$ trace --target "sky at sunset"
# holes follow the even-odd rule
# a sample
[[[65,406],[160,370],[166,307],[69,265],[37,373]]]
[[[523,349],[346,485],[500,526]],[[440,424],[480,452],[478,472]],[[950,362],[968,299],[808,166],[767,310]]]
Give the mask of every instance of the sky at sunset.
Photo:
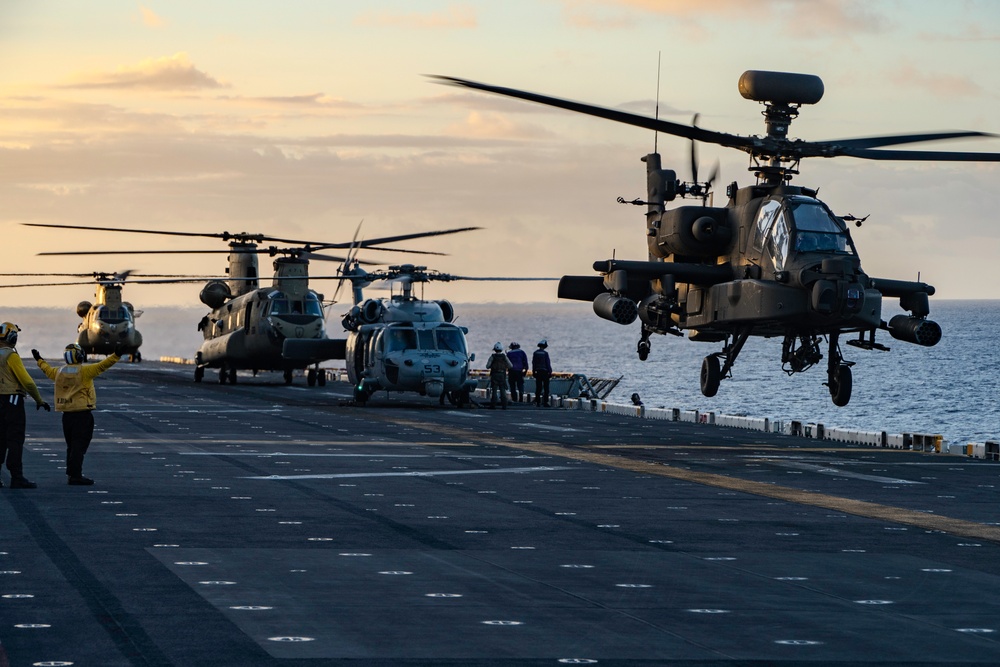
[[[819,74],[827,90],[819,105],[803,107],[790,136],[818,140],[937,130],[1000,130],[1000,3],[994,0],[916,1],[892,0],[511,0],[484,2],[349,0],[228,1],[6,0],[0,7],[0,251],[5,273],[119,271],[222,275],[226,255],[35,257],[43,250],[226,249],[223,241],[25,227],[21,223],[89,225],[196,232],[244,231],[323,242],[350,241],[359,222],[366,237],[475,225],[484,229],[444,239],[411,241],[406,247],[450,253],[435,257],[368,252],[363,260],[420,263],[455,275],[586,276],[593,261],[610,257],[646,259],[643,209],[615,202],[645,196],[643,156],[654,148],[650,131],[433,83],[426,74],[444,74],[654,115],[660,60],[659,113],[663,118],[715,130],[746,135],[764,133],[760,104],[740,98],[736,81],[748,68]],[[851,228],[867,274],[932,283],[939,298],[1000,298],[999,164],[891,162],[817,158],[804,161],[796,184],[820,188],[820,196],[839,215],[871,216],[861,229]],[[555,283],[458,283],[428,287],[428,295],[462,301],[555,301]],[[93,292],[84,287],[2,290],[7,306],[73,306]],[[197,304],[198,286],[131,286],[125,296],[139,307]],[[702,169],[721,160],[719,206],[726,182],[751,183],[744,152],[700,144]],[[688,178],[688,141],[659,136],[664,165]],[[916,145],[920,149],[1000,152],[1000,137]],[[311,274],[333,275],[336,264],[313,262]],[[315,281],[318,290],[332,295],[334,281]]]

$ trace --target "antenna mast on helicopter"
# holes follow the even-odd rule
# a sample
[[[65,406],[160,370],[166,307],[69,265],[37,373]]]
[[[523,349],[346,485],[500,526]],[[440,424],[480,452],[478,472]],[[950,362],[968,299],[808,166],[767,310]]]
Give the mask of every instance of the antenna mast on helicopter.
[[[655,112],[655,119],[659,121],[659,103],[661,60],[662,51],[658,52],[657,75],[656,93]],[[654,153],[658,153],[658,131],[654,129]]]

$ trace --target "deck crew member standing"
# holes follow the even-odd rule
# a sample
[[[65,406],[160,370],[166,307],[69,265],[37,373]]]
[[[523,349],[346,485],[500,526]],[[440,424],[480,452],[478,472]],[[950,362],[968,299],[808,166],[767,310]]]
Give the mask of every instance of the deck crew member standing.
[[[24,406],[25,395],[30,394],[36,404],[36,410],[40,408],[50,411],[50,407],[42,398],[36,385],[27,372],[15,348],[20,327],[10,322],[3,322],[0,326],[0,466],[5,462],[11,477],[10,484],[11,489],[30,489],[37,488],[37,484],[25,478],[23,474],[23,449],[26,427],[26,418]],[[4,486],[0,480],[0,487]]]
[[[522,350],[517,342],[511,342],[509,346],[509,350],[506,354],[512,365],[508,373],[511,400],[516,403],[523,401],[524,389],[524,378],[528,370],[528,361],[526,353]]]
[[[532,358],[532,375],[535,380],[535,402],[536,406],[550,407],[550,398],[549,383],[552,373],[552,369],[549,356],[546,350],[547,346],[547,340],[543,339],[538,344],[537,348],[534,352]]]
[[[490,397],[490,410],[495,407],[497,393],[499,392],[502,409],[506,410],[508,401],[507,392],[507,380],[508,372],[511,368],[511,362],[503,351],[501,343],[497,341],[493,348],[493,353],[487,363],[486,367],[490,372],[489,397]]]
[[[85,352],[79,344],[66,345],[64,353],[66,365],[56,368],[48,364],[35,349],[31,352],[38,365],[48,378],[55,381],[55,394],[56,410],[62,413],[63,432],[67,445],[66,472],[69,485],[93,485],[94,481],[82,475],[83,460],[92,439],[94,430],[93,410],[96,406],[96,392],[93,380],[120,360],[122,350],[116,348],[115,353],[96,363],[87,364]]]

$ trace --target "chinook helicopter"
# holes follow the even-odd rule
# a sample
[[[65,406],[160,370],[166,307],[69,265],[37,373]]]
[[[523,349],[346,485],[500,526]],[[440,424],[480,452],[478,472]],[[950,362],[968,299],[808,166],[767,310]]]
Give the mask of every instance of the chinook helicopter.
[[[516,281],[555,280],[551,278],[509,277],[470,277],[430,271],[426,267],[409,264],[390,266],[387,270],[367,272],[356,264],[350,270],[346,262],[340,279],[351,282],[354,305],[341,321],[347,333],[345,357],[348,376],[353,385],[353,397],[358,404],[365,404],[369,397],[379,390],[403,392],[411,391],[462,407],[470,402],[470,396],[478,381],[469,377],[470,364],[476,357],[468,352],[465,335],[469,329],[455,324],[455,309],[448,300],[425,300],[413,294],[413,284],[435,281],[448,282],[462,280],[487,281]],[[390,298],[364,298],[363,290],[375,281],[388,281],[401,289]]]
[[[691,139],[693,182],[680,182],[674,170],[662,169],[659,153],[646,154],[647,199],[618,202],[646,206],[644,230],[648,248],[648,261],[601,260],[592,266],[601,276],[563,276],[558,297],[592,302],[597,316],[624,325],[641,320],[638,356],[645,361],[650,351],[650,334],[688,335],[689,340],[723,344],[722,350],[704,357],[700,380],[702,394],[715,396],[723,379],[729,378],[740,351],[750,336],[782,337],[782,369],[790,375],[807,370],[822,360],[825,339],[827,360],[826,385],[835,406],[846,406],[851,398],[853,361],[846,360],[840,347],[841,335],[857,335],[846,343],[862,350],[890,351],[875,339],[876,331],[887,331],[893,339],[930,347],[942,339],[941,326],[927,318],[934,287],[926,283],[878,278],[865,274],[847,223],[865,221],[852,215],[839,216],[817,197],[817,189],[790,185],[803,157],[847,157],[882,160],[956,161],[1000,161],[1000,153],[876,150],[885,146],[993,135],[975,131],[939,132],[815,142],[788,138],[788,129],[802,105],[819,103],[824,91],[823,81],[815,75],[749,70],[740,77],[738,88],[744,98],[764,104],[766,136],[739,136],[532,93],[450,77],[433,77],[439,82],[544,104]],[[734,181],[727,188],[728,201],[724,207],[707,206],[714,176],[699,183],[694,148],[699,141],[748,152],[756,184],[740,188]],[[904,313],[882,320],[882,298],[897,298]],[[665,208],[676,197],[701,199],[701,205]]]
[[[201,382],[207,369],[218,368],[220,383],[236,384],[238,370],[283,372],[285,384],[291,384],[296,370],[306,370],[307,385],[325,385],[326,375],[319,367],[319,362],[344,356],[344,340],[330,340],[326,334],[322,295],[309,288],[308,260],[346,261],[345,257],[320,254],[321,250],[337,248],[361,248],[402,252],[427,252],[378,247],[394,242],[479,229],[474,227],[415,233],[357,241],[357,231],[351,243],[330,243],[302,241],[245,233],[204,233],[24,223],[33,226],[214,238],[229,242],[227,274],[225,278],[209,279],[200,293],[201,302],[212,309],[197,325],[204,339],[195,356],[194,381]],[[263,287],[259,285],[258,257],[261,253],[275,256],[272,285]],[[103,251],[99,254],[135,254],[220,252],[213,250]],[[158,284],[203,281],[202,277],[135,281]],[[38,253],[44,255],[96,254],[88,251]],[[293,244],[297,247],[258,247],[265,242]]]
[[[92,277],[96,280],[95,301],[79,301],[75,313],[83,320],[78,326],[77,342],[86,354],[96,354],[109,355],[118,349],[133,362],[141,362],[141,354],[139,349],[142,344],[142,336],[135,326],[135,320],[143,313],[128,302],[122,300],[122,288],[131,271],[117,273],[106,272],[80,273],[4,273],[0,276],[71,277],[81,278]],[[3,285],[0,288],[61,286],[90,284],[89,280],[68,282]]]

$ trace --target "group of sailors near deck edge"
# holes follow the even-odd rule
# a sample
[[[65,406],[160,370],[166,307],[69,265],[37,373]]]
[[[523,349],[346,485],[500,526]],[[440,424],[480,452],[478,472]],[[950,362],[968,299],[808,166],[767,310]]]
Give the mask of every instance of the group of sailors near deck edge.
[[[517,342],[511,342],[505,354],[501,343],[497,342],[493,347],[493,352],[485,367],[490,371],[489,394],[489,409],[495,409],[498,397],[502,409],[506,409],[508,404],[508,387],[510,392],[510,400],[516,403],[524,402],[524,380],[529,369],[527,355]],[[552,374],[552,367],[547,349],[548,345],[547,340],[543,339],[537,344],[537,348],[532,355],[530,368],[535,384],[534,403],[536,407],[550,407],[550,394],[549,385]]]
[[[96,396],[93,380],[120,360],[124,350],[117,350],[100,362],[87,364],[85,351],[77,343],[70,343],[64,350],[65,365],[51,366],[35,348],[31,350],[33,358],[47,378],[54,381],[54,399],[56,411],[62,413],[62,428],[67,447],[66,462],[66,474],[69,485],[89,486],[94,484],[93,480],[84,476],[82,472],[84,457],[93,437]],[[0,468],[5,463],[10,476],[10,489],[35,489],[37,484],[25,477],[23,469],[23,450],[26,432],[25,398],[30,395],[39,410],[51,411],[51,407],[42,397],[37,386],[26,370],[15,348],[20,328],[11,322],[2,322],[0,326]]]

